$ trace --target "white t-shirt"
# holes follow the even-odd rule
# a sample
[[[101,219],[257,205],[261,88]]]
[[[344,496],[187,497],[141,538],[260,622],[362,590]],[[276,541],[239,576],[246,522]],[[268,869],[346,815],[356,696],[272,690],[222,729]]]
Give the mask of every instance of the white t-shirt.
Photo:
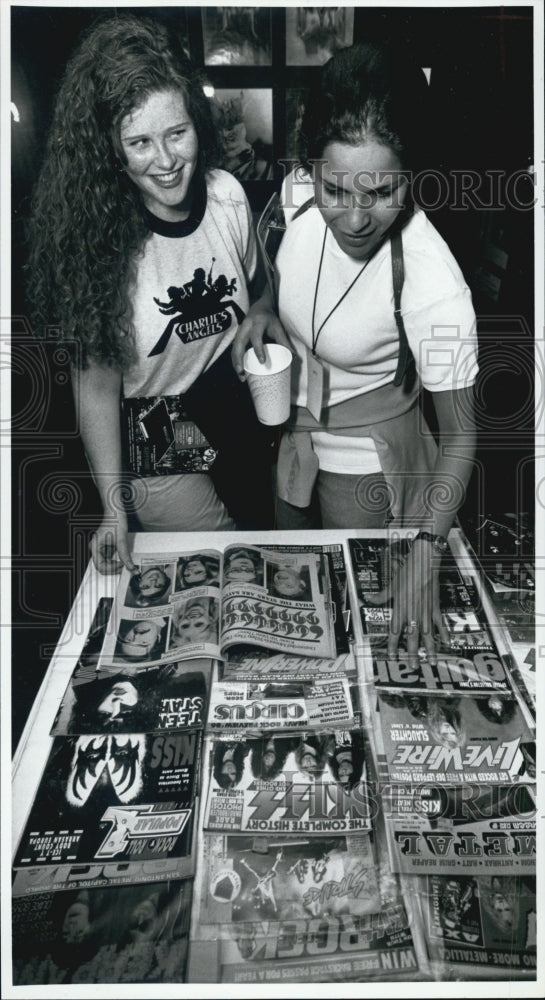
[[[394,312],[390,241],[383,245],[362,271],[362,263],[344,254],[328,230],[316,300],[315,332],[358,274],[357,281],[320,331],[316,349],[324,368],[324,406],[337,404],[393,381],[397,365],[399,341]],[[406,333],[423,386],[433,392],[463,388],[474,384],[477,371],[476,321],[469,290],[450,249],[421,209],[417,208],[402,233],[405,276],[401,307]],[[312,311],[326,226],[317,207],[313,206],[289,224],[276,259],[279,315],[297,355],[292,384],[292,401],[301,407],[307,405],[307,353],[312,347]],[[373,440],[318,432],[311,436],[321,469],[332,472],[361,474],[381,470]]]
[[[148,214],[151,233],[136,264],[136,277],[130,293],[133,304],[133,318],[136,334],[137,361],[124,375],[123,388],[125,397],[140,396],[174,395],[187,391],[201,373],[210,367],[232,343],[243,314],[247,312],[249,304],[247,285],[254,275],[256,263],[256,249],[250,208],[240,183],[230,174],[221,170],[213,170],[207,175],[206,207],[202,216],[179,223],[164,222]]]

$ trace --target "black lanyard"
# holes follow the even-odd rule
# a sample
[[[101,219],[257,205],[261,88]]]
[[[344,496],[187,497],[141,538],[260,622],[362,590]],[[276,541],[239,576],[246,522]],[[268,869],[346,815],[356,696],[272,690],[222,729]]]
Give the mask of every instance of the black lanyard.
[[[316,348],[319,336],[327,322],[346,297],[353,287],[367,266],[371,258],[367,259],[360,270],[351,283],[328,314],[321,324],[317,332],[315,334],[315,314],[317,301],[317,297],[321,273],[326,241],[328,230],[327,225],[325,229],[315,289],[312,316],[312,355],[316,357]]]

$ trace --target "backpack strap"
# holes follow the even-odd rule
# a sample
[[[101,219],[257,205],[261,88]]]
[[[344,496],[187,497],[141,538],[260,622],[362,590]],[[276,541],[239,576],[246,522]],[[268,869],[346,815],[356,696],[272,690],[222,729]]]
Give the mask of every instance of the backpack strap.
[[[407,373],[414,372],[415,366],[414,358],[410,349],[401,312],[401,297],[404,281],[404,272],[402,236],[401,230],[393,235],[390,240],[391,250],[392,272],[394,299],[394,315],[399,336],[399,357],[394,382],[395,387],[401,385]]]
[[[292,217],[290,221],[293,221],[301,215],[311,207],[315,202],[314,196],[312,196],[299,207]]]

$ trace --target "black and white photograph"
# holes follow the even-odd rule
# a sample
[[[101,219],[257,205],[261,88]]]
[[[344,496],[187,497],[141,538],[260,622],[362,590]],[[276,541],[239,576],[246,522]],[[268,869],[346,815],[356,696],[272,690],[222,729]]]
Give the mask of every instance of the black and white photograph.
[[[260,90],[251,88],[243,91],[219,89],[215,91],[214,106],[215,119],[219,134],[221,146],[221,166],[241,181],[252,180],[272,180],[273,159],[272,90],[266,89]]]
[[[545,393],[545,145],[545,8],[542,0],[457,0],[303,6],[96,0],[93,5],[42,0],[0,2],[1,177],[0,364],[2,877],[2,1000],[95,997],[165,995],[363,997],[379,982],[381,996],[545,996],[545,966],[540,946],[544,752],[536,717],[545,696]]]
[[[271,9],[261,5],[235,4],[237,5],[219,7],[209,6],[202,8],[202,15],[205,65],[210,66],[224,65],[229,66],[271,66]]]
[[[352,7],[343,4],[336,7],[317,6],[313,7],[287,7],[286,12],[286,66],[322,66],[338,49],[351,45],[354,39],[353,32],[354,11]]]

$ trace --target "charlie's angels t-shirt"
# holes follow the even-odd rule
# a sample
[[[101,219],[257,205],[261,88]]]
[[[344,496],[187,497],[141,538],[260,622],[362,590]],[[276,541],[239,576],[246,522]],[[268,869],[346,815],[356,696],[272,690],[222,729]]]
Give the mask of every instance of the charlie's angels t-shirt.
[[[206,187],[197,193],[191,217],[180,223],[167,222],[147,213],[150,235],[136,264],[136,276],[131,293],[137,355],[137,361],[124,374],[123,389],[125,397],[155,397],[186,392],[201,373],[208,369],[231,344],[249,305],[247,285],[255,273],[256,250],[250,209],[242,187],[232,175],[222,170],[214,170],[207,173]]]

